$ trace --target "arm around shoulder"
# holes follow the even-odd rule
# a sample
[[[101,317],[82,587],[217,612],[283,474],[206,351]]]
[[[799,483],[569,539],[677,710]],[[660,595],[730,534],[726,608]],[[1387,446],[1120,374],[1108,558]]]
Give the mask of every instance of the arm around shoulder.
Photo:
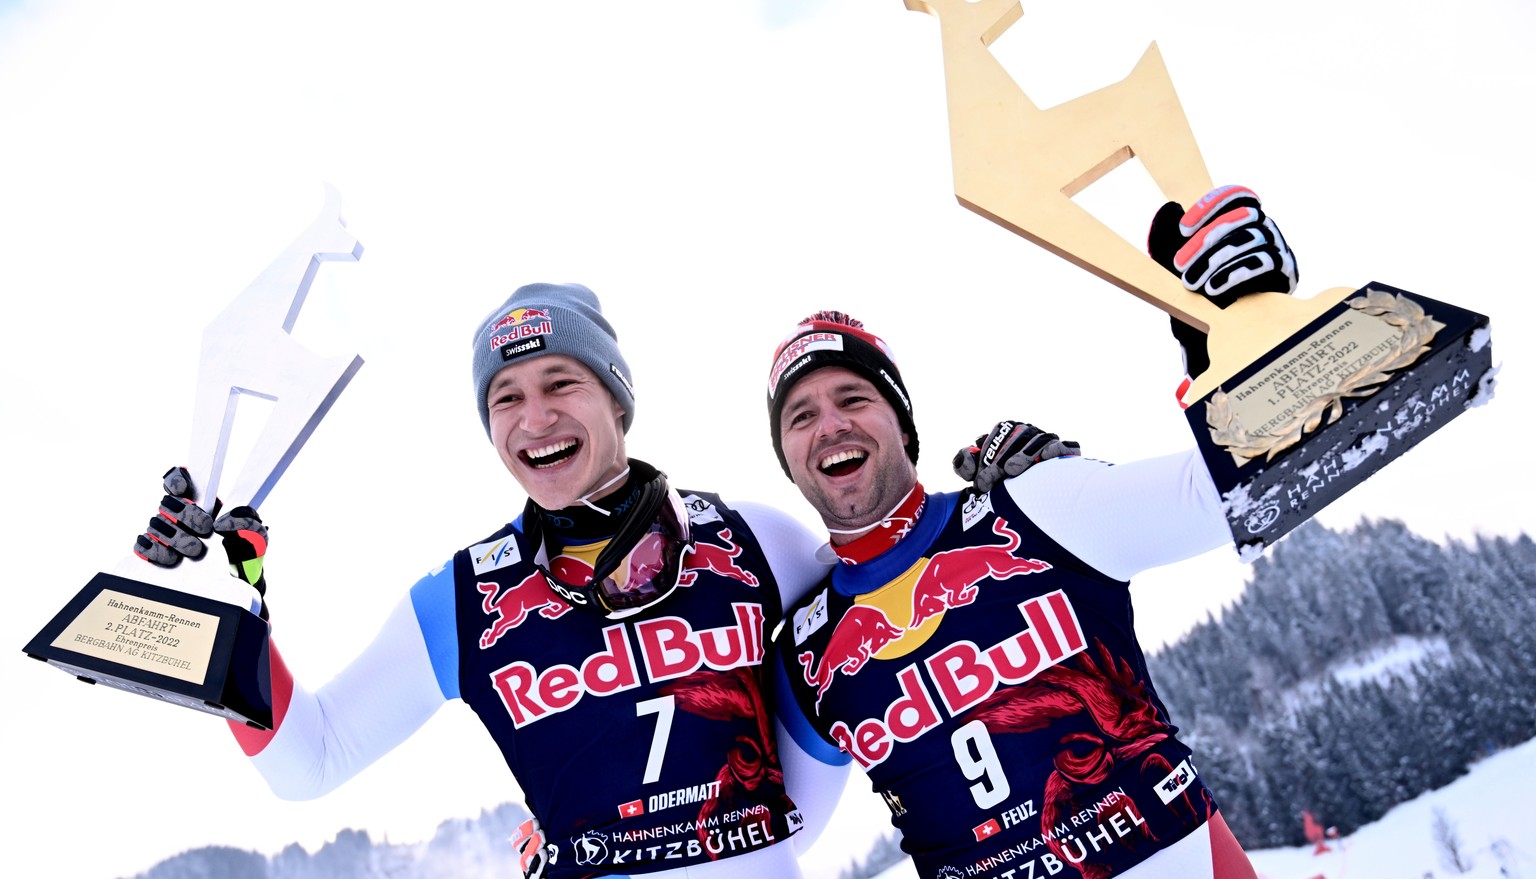
[[[813,532],[799,520],[775,508],[761,504],[748,502],[730,505],[743,516],[766,556],[779,589],[783,610],[787,608],[821,582],[832,568],[831,562],[817,560],[818,551],[825,542],[825,538]]]

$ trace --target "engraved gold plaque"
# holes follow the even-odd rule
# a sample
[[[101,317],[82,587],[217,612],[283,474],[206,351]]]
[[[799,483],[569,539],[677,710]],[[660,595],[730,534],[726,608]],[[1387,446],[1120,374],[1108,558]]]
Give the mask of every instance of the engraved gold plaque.
[[[955,194],[962,205],[1207,334],[1211,366],[1188,387],[1182,399],[1196,439],[1226,502],[1229,521],[1239,550],[1270,543],[1491,391],[1493,373],[1487,317],[1382,284],[1332,288],[1308,297],[1263,293],[1245,296],[1224,310],[1197,294],[1072,199],[1131,157],[1139,160],[1166,198],[1189,206],[1212,188],[1210,176],[1155,42],[1124,80],[1042,110],[1014,81],[988,48],[1024,15],[1019,0],[904,0],[906,8],[934,15],[941,31]]]
[[[1328,317],[1317,329],[1267,363],[1264,369],[1231,388],[1212,392],[1207,410],[1207,423],[1217,444],[1228,450],[1239,465],[1261,456],[1271,460],[1325,423],[1333,423],[1343,414],[1345,398],[1370,395],[1392,374],[1411,365],[1430,350],[1430,341],[1444,325],[1433,319],[1412,299],[1367,288],[1366,295],[1345,301],[1351,310]]]
[[[192,683],[200,683],[205,679],[219,621],[215,616],[173,604],[153,600],[110,589],[103,589],[70,621],[51,642],[52,646],[147,671],[157,672]]]

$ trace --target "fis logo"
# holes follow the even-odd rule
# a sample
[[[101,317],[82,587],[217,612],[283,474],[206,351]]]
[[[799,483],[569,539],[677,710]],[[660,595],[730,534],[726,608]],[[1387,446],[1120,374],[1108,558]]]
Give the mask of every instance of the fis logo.
[[[810,604],[796,611],[793,617],[793,633],[796,646],[802,645],[809,635],[820,629],[826,622],[828,617],[828,589],[824,589],[813,599]]]
[[[472,564],[473,571],[477,576],[519,562],[520,554],[514,539],[509,536],[501,540],[472,546],[468,551]]]

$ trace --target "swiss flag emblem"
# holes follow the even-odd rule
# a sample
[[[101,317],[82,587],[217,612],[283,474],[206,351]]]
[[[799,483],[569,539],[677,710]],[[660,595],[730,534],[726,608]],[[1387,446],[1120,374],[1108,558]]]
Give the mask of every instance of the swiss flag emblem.
[[[973,829],[976,841],[983,841],[999,833],[1000,827],[996,819],[991,819],[977,826]]]
[[[642,800],[637,799],[618,806],[618,811],[621,818],[629,818],[641,815],[645,813],[645,808]]]

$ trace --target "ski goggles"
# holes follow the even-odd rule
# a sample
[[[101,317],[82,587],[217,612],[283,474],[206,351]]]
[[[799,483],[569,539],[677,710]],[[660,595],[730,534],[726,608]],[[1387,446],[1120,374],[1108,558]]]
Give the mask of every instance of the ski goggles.
[[[538,567],[553,592],[572,606],[612,618],[626,617],[669,596],[680,584],[683,559],[692,540],[689,519],[680,497],[668,486],[664,474],[659,471],[642,485],[637,499],[625,514],[616,533],[594,559],[591,577],[585,582],[572,582],[577,578],[556,573],[558,553],[543,544],[543,511],[530,503],[524,517],[532,532],[527,535],[529,544],[540,548]]]

